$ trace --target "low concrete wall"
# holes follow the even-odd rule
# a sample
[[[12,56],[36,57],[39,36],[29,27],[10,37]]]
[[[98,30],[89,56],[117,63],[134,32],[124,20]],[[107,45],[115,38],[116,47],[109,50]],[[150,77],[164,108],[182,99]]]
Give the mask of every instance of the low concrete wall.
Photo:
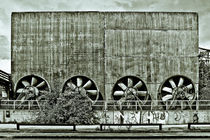
[[[196,118],[195,118],[197,115],[198,122],[210,122],[210,112],[207,110],[202,110],[198,111],[188,110],[179,111],[175,110],[176,111],[103,111],[98,111],[97,114],[99,116],[101,123],[152,123],[171,124],[181,124],[190,123],[194,122]]]
[[[28,122],[32,121],[33,118],[34,120],[35,113],[34,111],[24,110],[0,110],[0,122]]]
[[[152,123],[173,124],[179,124],[192,123],[195,119],[196,114],[198,118],[198,122],[210,122],[210,111],[208,110],[198,110],[200,111],[192,110],[185,110],[181,111],[177,110],[173,110],[175,111],[97,111],[96,114],[100,119],[100,123],[116,123],[114,124],[121,123]],[[0,121],[3,122],[28,122],[32,121],[35,117],[35,113],[34,111],[24,110],[0,110]]]

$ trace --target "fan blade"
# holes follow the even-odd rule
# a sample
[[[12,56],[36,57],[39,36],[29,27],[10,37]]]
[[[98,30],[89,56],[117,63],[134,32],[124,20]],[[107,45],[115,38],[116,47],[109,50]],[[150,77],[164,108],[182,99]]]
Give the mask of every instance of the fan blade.
[[[194,96],[195,95],[191,94],[185,92],[185,97],[189,99],[190,100],[192,100]]]
[[[140,80],[139,82],[133,87],[137,89],[141,87],[143,84]]]
[[[114,94],[114,96],[123,96],[124,95],[124,91],[115,91]]]
[[[176,88],[176,85],[174,81],[172,80],[174,79],[170,79],[169,82],[171,84],[172,88]]]
[[[34,77],[32,77],[31,82],[31,86],[33,86],[37,83],[37,79]]]
[[[166,96],[162,97],[162,101],[166,101],[173,98],[173,96],[171,95],[164,95]]]
[[[71,88],[71,90],[74,90],[76,87],[77,86],[73,83],[71,82],[73,81],[71,81],[67,83],[67,86]]]
[[[25,93],[24,88],[21,88],[17,90],[16,93],[21,94],[21,93]]]
[[[126,101],[126,97],[123,97],[121,98],[116,102],[120,105],[124,102]]]
[[[172,88],[166,87],[165,86],[162,90],[166,92],[172,93]]]
[[[16,100],[22,100],[23,96],[24,98],[26,94],[25,93],[21,93],[17,98]]]
[[[137,91],[137,95],[140,96],[146,96],[147,92],[148,91]]]
[[[29,100],[35,96],[32,94],[28,94],[26,95],[24,100]]]
[[[178,87],[182,86],[184,82],[184,79],[181,77],[180,77],[178,85]]]
[[[42,87],[46,85],[46,83],[47,82],[43,81],[35,87],[39,88]]]
[[[90,98],[87,99],[91,101],[91,103],[94,103],[94,101]]]
[[[91,87],[92,83],[90,80],[83,86],[85,89],[86,89]]]
[[[191,84],[188,85],[184,87],[187,88],[189,90],[193,88],[193,85]]]
[[[48,94],[49,92],[50,91],[43,90],[39,90],[39,93],[44,94]]]
[[[127,88],[127,87],[124,83],[120,82],[122,83],[118,83],[118,86],[122,88],[124,90],[128,89]]]
[[[81,87],[83,82],[82,78],[78,77],[77,80],[77,87]]]
[[[37,98],[38,101],[42,99],[46,99],[46,95],[42,95],[38,97]]]
[[[95,90],[86,90],[88,94],[93,95],[97,95],[97,92],[99,91]]]
[[[30,84],[29,82],[24,80],[23,82],[22,80],[22,84],[26,87],[31,85]]]
[[[133,87],[133,80],[130,78],[129,77],[127,83],[128,81],[128,87]]]

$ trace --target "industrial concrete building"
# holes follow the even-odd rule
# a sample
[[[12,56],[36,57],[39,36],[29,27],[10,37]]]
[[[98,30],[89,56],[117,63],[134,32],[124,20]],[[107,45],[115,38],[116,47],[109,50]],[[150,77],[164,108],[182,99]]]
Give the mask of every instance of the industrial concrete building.
[[[32,96],[25,96],[29,93],[33,94],[34,99],[38,99],[44,92],[55,88],[55,83],[58,84],[61,91],[65,91],[67,87],[84,92],[91,99],[94,105],[98,100],[105,101],[125,102],[128,100],[133,100],[138,101],[139,105],[145,105],[148,101],[153,108],[160,103],[164,104],[163,110],[175,104],[174,100],[185,100],[190,102],[196,100],[198,96],[199,67],[198,58],[198,17],[197,13],[179,12],[14,12],[12,15],[12,23],[11,27],[12,33],[11,39],[12,57],[12,62],[11,77],[14,84],[14,90],[15,94],[13,98],[19,100],[29,100]]]

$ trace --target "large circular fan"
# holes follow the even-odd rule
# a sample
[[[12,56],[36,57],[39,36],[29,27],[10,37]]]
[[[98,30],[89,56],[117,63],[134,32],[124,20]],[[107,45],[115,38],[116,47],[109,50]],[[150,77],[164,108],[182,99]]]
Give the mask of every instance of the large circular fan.
[[[146,102],[148,98],[148,92],[145,84],[142,80],[137,77],[133,76],[127,76],[120,79],[116,82],[114,86],[112,95],[114,100],[118,101],[119,102],[124,102],[130,100],[136,100],[140,102],[142,106],[142,104],[146,103]]]
[[[63,92],[68,89],[71,89],[71,91],[75,91],[80,93],[81,94],[86,95],[90,101],[94,104],[98,99],[99,95],[99,91],[96,85],[92,80],[87,77],[83,76],[76,76],[72,77],[65,82],[63,87],[62,92]]]
[[[166,80],[163,84],[160,89],[160,95],[162,101],[166,106],[167,104],[169,109],[171,106],[175,106],[178,102],[179,100],[189,104],[189,101],[192,101],[195,97],[195,90],[194,86],[192,82],[189,78],[182,76],[174,76]]]
[[[38,76],[34,75],[29,75],[22,78],[17,82],[15,90],[16,96],[16,100],[38,100],[40,96],[44,95],[45,94],[50,91],[50,88],[46,81],[42,78]]]

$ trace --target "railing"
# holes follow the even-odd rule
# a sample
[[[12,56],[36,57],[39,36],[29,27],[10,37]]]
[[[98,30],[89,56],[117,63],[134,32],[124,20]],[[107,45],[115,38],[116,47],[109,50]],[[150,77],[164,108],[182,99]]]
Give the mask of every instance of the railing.
[[[143,104],[142,102],[136,101],[128,101],[120,103],[113,100],[108,100],[110,101],[98,101],[93,105],[92,106],[94,110],[137,110],[135,111],[140,110],[210,110],[210,100],[197,100],[193,102],[191,102],[188,100],[175,100],[172,102],[164,102],[160,100],[150,100]],[[4,109],[23,110],[36,110],[40,109],[41,106],[43,106],[43,102],[47,102],[45,101],[39,102],[36,100],[23,100],[25,101],[19,100],[1,100],[0,103],[0,109]]]
[[[40,109],[40,102],[39,102],[36,100],[23,100],[25,101],[19,100],[1,100],[0,103],[0,109],[7,109],[20,110],[24,109],[24,110],[26,109],[31,110],[35,110]]]
[[[145,103],[137,101],[115,102],[117,101],[111,100],[107,101],[97,101],[93,106],[94,109],[99,110],[103,109],[104,110],[172,110],[176,109],[185,110],[193,110],[206,109],[210,109],[210,100],[200,100],[196,101],[182,100],[176,100],[163,102],[162,100],[150,100]],[[206,103],[208,103],[209,107],[206,106]]]

